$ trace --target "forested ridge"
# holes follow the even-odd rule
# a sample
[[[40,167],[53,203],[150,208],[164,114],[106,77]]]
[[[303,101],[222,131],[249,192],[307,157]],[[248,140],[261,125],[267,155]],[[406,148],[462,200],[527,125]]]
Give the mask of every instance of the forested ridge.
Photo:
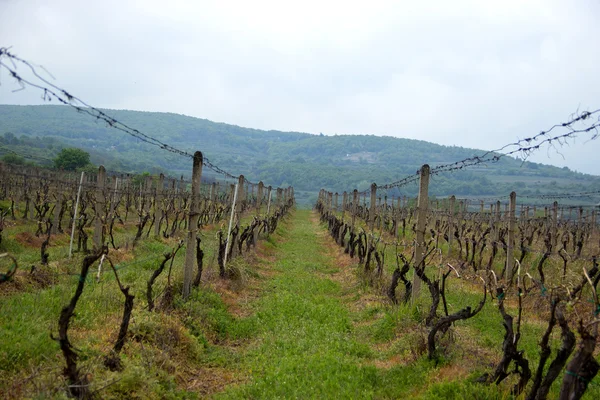
[[[390,182],[416,172],[425,161],[433,166],[481,154],[481,150],[452,146],[444,146],[418,140],[369,135],[315,135],[297,132],[268,131],[246,128],[177,114],[118,110],[105,110],[108,115],[177,147],[191,151],[199,149],[217,165],[222,165],[235,174],[242,172],[269,185],[295,187],[297,200],[301,203],[313,202],[321,186],[341,191],[351,186],[363,191],[373,182]],[[31,156],[53,158],[63,147],[78,147],[88,151],[94,164],[102,164],[110,170],[130,172],[152,172],[165,171],[174,174],[189,174],[189,165],[175,154],[166,154],[158,159],[146,143],[78,113],[69,107],[53,105],[31,106],[0,105],[0,155],[6,154],[7,149]],[[600,190],[600,178],[560,168],[504,157],[498,162],[437,176],[433,196],[451,195],[476,197],[505,195],[516,188],[520,195]],[[388,195],[416,195],[416,185],[410,185]]]

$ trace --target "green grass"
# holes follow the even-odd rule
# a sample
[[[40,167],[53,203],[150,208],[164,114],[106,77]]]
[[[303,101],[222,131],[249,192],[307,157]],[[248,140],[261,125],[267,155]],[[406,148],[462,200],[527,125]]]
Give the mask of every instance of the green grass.
[[[428,361],[425,344],[427,329],[422,322],[431,302],[425,284],[414,304],[390,305],[382,292],[394,268],[393,246],[387,246],[385,277],[382,281],[365,279],[362,266],[336,264],[340,258],[332,249],[331,240],[310,210],[295,210],[261,245],[262,257],[237,258],[228,264],[235,272],[233,280],[222,282],[216,276],[216,228],[202,232],[205,268],[214,280],[194,290],[188,302],[179,298],[184,249],[179,252],[172,269],[176,293],[173,310],[166,312],[147,312],[144,285],[176,239],[144,238],[128,256],[115,263],[122,283],[131,287],[136,299],[130,334],[122,355],[124,372],[108,372],[100,363],[114,342],[124,299],[107,264],[99,282],[95,281],[97,266],[92,267],[69,334],[73,345],[79,350],[81,370],[92,375],[94,388],[102,388],[102,398],[192,398],[209,396],[220,399],[255,398],[337,398],[384,399],[407,398],[438,399],[508,399],[511,383],[487,386],[473,382],[485,372],[491,372],[500,355],[504,331],[496,302],[490,299],[478,316],[458,323],[438,343],[439,359]],[[0,353],[0,387],[33,374],[36,388],[25,392],[24,397],[64,398],[64,388],[61,383],[62,356],[50,333],[56,334],[59,310],[68,303],[77,282],[82,254],[66,259],[67,235],[53,238],[50,258],[55,284],[45,287],[25,286],[22,290],[0,297],[0,337],[4,338]],[[534,373],[539,355],[538,341],[546,327],[531,309],[524,310],[521,345]],[[446,283],[449,312],[478,304],[482,295],[477,287],[451,276]],[[14,233],[35,231],[30,224],[21,223],[10,227],[0,250],[14,252],[28,262],[37,263],[39,250],[14,240]],[[184,387],[189,380],[205,381],[223,381],[205,393]],[[117,242],[122,243],[133,236],[131,226],[117,229]],[[249,294],[239,305],[245,312],[234,315],[230,305],[243,293]],[[600,398],[597,377],[588,389],[585,398]],[[154,286],[156,296],[166,287],[166,270]],[[553,387],[550,398],[557,398],[561,377]],[[558,347],[559,332],[552,336],[552,347]],[[507,312],[516,315],[513,303],[507,302]]]
[[[437,382],[434,378],[448,363],[429,361],[417,343],[423,343],[423,329],[418,327],[426,304],[391,306],[380,303],[370,305],[356,312],[349,306],[371,290],[363,285],[355,286],[356,293],[352,294],[331,276],[339,270],[323,244],[323,240],[315,235],[315,230],[323,232],[322,226],[316,229],[308,211],[297,211],[293,220],[288,225],[284,240],[280,243],[273,243],[276,253],[276,260],[272,267],[278,274],[263,284],[263,297],[257,301],[252,319],[256,321],[258,328],[245,353],[241,355],[241,364],[250,377],[248,382],[215,395],[216,398],[394,398],[412,397],[433,398],[460,398],[468,395],[473,398],[505,398],[505,394],[496,388],[471,383],[477,376],[473,375],[463,379]],[[397,356],[405,361],[387,362]],[[389,367],[379,367],[378,362],[387,363]],[[465,302],[479,298],[474,295]]]
[[[256,306],[257,335],[244,356],[244,364],[250,375],[250,383],[226,391],[216,398],[356,398],[373,397],[378,377],[376,368],[363,364],[373,356],[367,345],[358,341],[353,331],[350,315],[340,299],[341,288],[338,284],[320,275],[330,273],[333,267],[325,256],[323,246],[315,235],[315,228],[309,219],[309,211],[297,211],[285,234],[285,241],[275,244],[277,259],[273,267],[279,274],[264,284],[264,294]]]

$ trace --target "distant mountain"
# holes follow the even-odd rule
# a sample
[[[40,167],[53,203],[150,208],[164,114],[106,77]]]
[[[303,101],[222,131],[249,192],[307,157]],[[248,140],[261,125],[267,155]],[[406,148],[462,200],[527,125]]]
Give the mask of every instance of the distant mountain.
[[[398,180],[417,171],[422,164],[427,163],[431,166],[452,162],[483,153],[479,150],[453,146],[443,146],[423,141],[370,135],[344,135],[326,136],[295,132],[267,131],[245,128],[177,114],[118,110],[104,110],[107,114],[128,125],[177,148],[191,152],[199,149],[213,163],[235,175],[244,174],[248,179],[275,186],[294,186],[298,200],[305,203],[313,202],[320,188],[338,191],[368,188],[373,181],[382,184]],[[189,175],[191,171],[191,160],[147,144],[67,106],[22,106],[0,105],[0,156],[9,148],[21,153],[51,158],[63,147],[70,146],[82,148],[89,152],[93,163],[102,164],[109,169],[128,172],[165,172],[175,175]],[[430,194],[437,196],[454,195],[462,197],[505,196],[513,190],[520,196],[565,192],[579,192],[600,190],[600,177],[574,172],[568,169],[521,161],[505,156],[498,162],[433,176],[430,186]],[[417,190],[415,183],[389,192],[387,196],[414,195]],[[205,168],[204,174],[211,175]]]

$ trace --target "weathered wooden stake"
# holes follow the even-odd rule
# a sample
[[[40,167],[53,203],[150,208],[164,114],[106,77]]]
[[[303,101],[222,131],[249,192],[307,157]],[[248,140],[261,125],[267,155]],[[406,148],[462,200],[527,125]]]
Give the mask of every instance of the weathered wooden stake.
[[[508,230],[507,251],[507,258],[506,262],[507,278],[508,282],[512,282],[513,276],[513,271],[515,259],[514,260],[513,252],[515,240],[516,221],[515,217],[516,203],[516,194],[513,190],[510,195],[509,210]]]
[[[369,228],[372,235],[374,230],[374,225],[376,213],[376,197],[377,187],[376,183],[372,183],[371,188],[370,200],[369,217]]]
[[[224,253],[223,268],[226,268],[227,258],[230,246],[230,235],[234,218],[236,206],[236,202],[238,193],[238,187],[239,183],[235,185],[234,197],[232,203],[232,209],[231,211],[229,224],[227,236],[225,254]]]
[[[267,213],[266,215],[268,216],[270,212],[270,208],[272,195],[272,186],[268,186],[268,190],[267,197],[268,197],[267,204]]]
[[[356,215],[357,209],[357,204],[359,200],[358,190],[354,188],[353,195],[352,209],[351,213],[352,215],[351,224],[352,232],[354,232]]]
[[[258,185],[257,193],[257,197],[256,206],[257,216],[261,214],[260,213],[262,202],[264,188],[264,184],[261,180]]]
[[[454,233],[454,218],[455,204],[456,198],[453,194],[450,198],[449,206],[448,223],[448,231],[449,229],[448,238],[448,256],[450,256],[451,255],[452,245]]]
[[[72,256],[73,239],[74,239],[75,228],[78,215],[78,210],[80,199],[81,194],[81,190],[84,178],[85,173],[83,172],[82,171],[76,201],[72,226],[70,242],[69,253],[69,258],[73,257]]]
[[[192,184],[190,202],[190,207],[186,248],[184,268],[184,274],[183,291],[182,296],[185,301],[188,298],[191,292],[192,279],[193,279],[194,264],[196,260],[196,237],[199,215],[197,209],[198,204],[197,200],[199,195],[203,162],[203,154],[199,151],[195,151],[193,159]]]
[[[245,198],[245,190],[244,185],[245,179],[243,175],[240,175],[238,179],[238,183],[236,187],[236,195],[233,197],[237,197],[237,201],[235,205],[236,210],[240,215],[243,211],[243,206]]]
[[[102,248],[104,237],[103,233],[105,205],[104,191],[106,176],[106,169],[101,165],[98,170],[96,186],[95,205],[94,203],[95,213],[95,219],[93,239],[94,246],[96,251]]]
[[[558,242],[558,225],[557,227],[558,221],[558,202],[554,201],[553,205],[552,222],[552,244],[555,249],[557,247],[556,246]]]
[[[163,209],[162,211],[163,190],[164,184],[164,174],[161,173],[159,177],[158,185],[156,189],[155,204],[154,203],[155,210],[154,208],[155,214],[155,226],[154,224],[155,232],[155,236],[160,236],[160,228]]]
[[[420,168],[420,180],[419,193],[417,201],[416,241],[415,250],[415,268],[421,268],[423,267],[425,252],[425,234],[428,200],[428,189],[430,169],[429,165],[425,164]],[[420,294],[421,280],[415,273],[413,277],[412,294],[411,301],[413,302],[418,298]]]
[[[59,186],[59,184],[57,188],[56,187],[57,193],[57,201],[55,206],[53,219],[52,232],[53,234],[59,233],[58,228],[59,230],[60,220],[60,213],[62,208],[63,198],[63,192]]]

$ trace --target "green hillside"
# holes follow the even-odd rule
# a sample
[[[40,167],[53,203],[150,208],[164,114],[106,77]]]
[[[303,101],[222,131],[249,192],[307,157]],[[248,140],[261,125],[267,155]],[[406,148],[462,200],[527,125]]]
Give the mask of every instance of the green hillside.
[[[367,135],[347,135],[325,136],[294,132],[268,131],[245,128],[177,114],[116,110],[104,110],[107,114],[128,125],[175,147],[190,152],[201,150],[212,162],[235,175],[243,173],[251,181],[263,180],[266,184],[276,186],[294,186],[298,200],[302,203],[312,202],[321,187],[334,191],[367,189],[372,182],[383,184],[397,180],[416,172],[420,165],[428,162],[431,166],[457,161],[483,152],[479,150],[452,146],[442,146],[424,141]],[[93,163],[105,165],[109,169],[128,172],[165,172],[175,175],[189,175],[191,167],[190,160],[154,147],[66,106],[22,106],[0,105],[0,155],[9,149],[26,154],[51,158],[62,148],[68,146],[80,147],[89,152]],[[466,170],[434,176],[429,192],[436,196],[455,195],[465,197],[473,197],[506,195],[514,189],[520,196],[572,191],[576,192],[600,190],[600,177],[573,172],[568,169],[521,161],[504,157],[500,162]],[[412,195],[416,193],[416,185],[409,185],[398,190],[387,192],[389,196],[401,194]]]

